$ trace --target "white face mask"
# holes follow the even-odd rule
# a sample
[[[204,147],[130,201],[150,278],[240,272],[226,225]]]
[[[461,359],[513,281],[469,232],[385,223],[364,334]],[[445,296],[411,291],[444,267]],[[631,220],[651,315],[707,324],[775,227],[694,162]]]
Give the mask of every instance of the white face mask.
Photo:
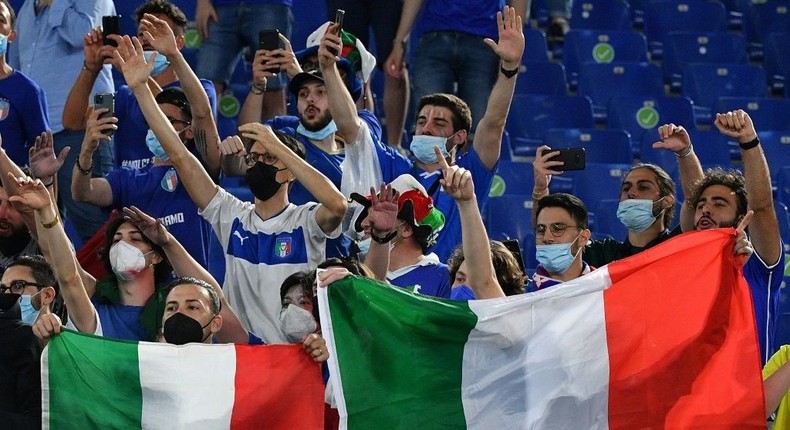
[[[309,335],[313,333],[317,330],[317,324],[312,314],[308,311],[296,305],[290,304],[281,312],[280,319],[281,329],[290,343],[300,343]]]
[[[125,241],[121,240],[110,247],[109,257],[112,269],[117,278],[123,281],[130,281],[138,277],[142,271],[147,268],[145,256],[142,251]]]

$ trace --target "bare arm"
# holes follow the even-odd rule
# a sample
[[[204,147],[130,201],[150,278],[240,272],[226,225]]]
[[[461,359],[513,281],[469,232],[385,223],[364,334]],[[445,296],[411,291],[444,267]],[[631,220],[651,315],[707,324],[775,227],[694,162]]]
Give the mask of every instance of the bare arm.
[[[385,72],[395,78],[402,79],[405,71],[404,51],[403,47],[410,34],[416,19],[423,5],[425,0],[404,0],[399,23],[395,39],[393,42],[393,48],[389,56],[385,62],[384,68]]]
[[[509,78],[498,72],[497,80],[490,94],[485,114],[478,124],[474,141],[474,148],[483,164],[489,170],[493,169],[500,157],[502,135],[515,88],[516,76]],[[497,12],[497,20],[499,31],[499,41],[495,42],[490,39],[484,39],[485,43],[501,58],[501,67],[507,70],[513,70],[519,68],[525,45],[521,16],[517,16],[513,8],[506,6],[504,13]]]
[[[62,116],[62,121],[65,128],[72,131],[80,131],[85,129],[89,115],[88,108],[90,104],[90,96],[93,87],[102,69],[104,60],[110,57],[113,48],[109,46],[103,46],[101,28],[95,28],[83,36],[83,47],[85,58],[85,63],[71,89],[66,100]]]
[[[767,265],[774,265],[779,259],[781,252],[779,228],[773,201],[770,174],[764,154],[759,144],[749,149],[745,149],[741,146],[741,151],[749,209],[754,210],[754,215],[749,226],[749,234],[754,250]],[[739,145],[748,144],[758,137],[751,119],[745,111],[739,110],[722,114],[717,114],[714,124],[722,134],[738,139]]]
[[[766,409],[766,417],[770,417],[778,407],[782,400],[787,394],[790,389],[790,366],[789,361],[783,364],[774,372],[769,377],[764,380],[764,385]]]
[[[339,32],[338,25],[333,23],[327,29],[321,41],[318,52],[319,61],[327,92],[327,98],[330,111],[340,134],[345,138],[346,142],[351,142],[355,139],[360,128],[360,122],[355,103],[340,76],[336,63],[340,58],[330,52],[330,48],[338,52],[342,52],[342,43],[339,35],[334,32]]]
[[[370,188],[371,196],[371,205],[368,210],[367,219],[370,229],[371,237],[383,238],[392,233],[396,225],[398,206],[399,193],[389,185],[382,184],[380,193],[377,195],[374,187]],[[386,276],[388,271],[390,251],[390,243],[381,244],[371,238],[370,248],[364,262],[372,271],[377,279],[384,282],[387,282]]]
[[[111,138],[104,132],[117,129],[117,118],[111,117],[99,119],[100,115],[107,112],[106,107],[94,110],[91,106],[88,110],[89,114],[86,130],[77,161],[73,167],[71,188],[72,196],[75,201],[85,202],[102,207],[109,206],[113,201],[112,190],[107,180],[103,178],[92,178],[90,173],[92,169],[93,155],[102,140],[109,142]]]
[[[116,59],[121,66],[125,78],[136,97],[147,122],[157,137],[175,167],[181,181],[195,204],[202,210],[206,207],[219,189],[197,159],[187,149],[181,141],[177,133],[159,107],[147,83],[153,64],[146,64],[141,44],[137,38],[131,38],[124,36],[119,48],[115,53]]]
[[[684,127],[670,123],[662,125],[658,129],[658,133],[661,141],[653,143],[652,147],[656,149],[665,149],[673,152],[677,157],[680,179],[680,183],[683,193],[685,199],[692,194],[694,184],[703,177],[703,172],[702,167],[695,153],[687,131]],[[680,222],[681,230],[685,232],[694,230],[694,208],[690,205],[688,199],[681,205]]]

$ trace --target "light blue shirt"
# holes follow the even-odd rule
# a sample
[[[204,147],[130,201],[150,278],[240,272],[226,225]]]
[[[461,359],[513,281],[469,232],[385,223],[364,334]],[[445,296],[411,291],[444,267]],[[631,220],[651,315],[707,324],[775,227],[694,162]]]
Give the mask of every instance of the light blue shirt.
[[[17,15],[16,29],[18,36],[9,48],[8,59],[10,65],[23,73],[38,84],[44,90],[46,97],[50,129],[55,133],[63,130],[62,115],[66,99],[82,67],[84,58],[83,47],[83,37],[93,28],[100,26],[102,15],[115,15],[115,8],[112,0],[58,0],[35,15],[35,0],[26,0]],[[114,88],[109,65],[105,65],[94,86],[92,94],[114,92]]]

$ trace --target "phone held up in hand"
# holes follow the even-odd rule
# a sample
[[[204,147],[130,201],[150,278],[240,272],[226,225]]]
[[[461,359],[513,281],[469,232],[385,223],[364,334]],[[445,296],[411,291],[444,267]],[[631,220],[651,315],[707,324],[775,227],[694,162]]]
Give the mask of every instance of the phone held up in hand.
[[[117,47],[117,43],[114,41],[108,38],[108,36],[113,34],[120,35],[120,15],[115,15],[111,16],[102,16],[102,28],[103,44],[105,45]]]
[[[114,93],[99,93],[94,96],[94,109],[107,108],[109,111],[99,115],[98,119],[101,119],[114,116]],[[114,130],[110,129],[103,132],[108,135],[112,135]]]
[[[572,170],[583,170],[586,165],[586,153],[584,147],[577,147],[575,148],[568,148],[556,149],[560,153],[548,160],[549,161],[562,161],[564,164],[560,166],[553,167],[553,169],[565,171]],[[556,150],[548,150],[552,152]]]
[[[338,9],[336,13],[335,24],[337,24],[336,30],[335,34],[339,34],[342,29],[344,16],[345,12],[343,9]],[[334,49],[329,48],[331,49],[328,50],[334,55],[338,55],[338,52]]]

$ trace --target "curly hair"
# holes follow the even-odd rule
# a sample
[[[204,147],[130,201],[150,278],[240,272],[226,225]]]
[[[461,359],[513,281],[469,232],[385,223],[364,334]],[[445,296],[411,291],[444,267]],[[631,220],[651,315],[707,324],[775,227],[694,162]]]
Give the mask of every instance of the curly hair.
[[[692,185],[692,191],[688,197],[688,201],[692,208],[696,207],[704,191],[711,186],[716,185],[722,185],[732,190],[736,197],[736,219],[746,214],[748,207],[747,191],[745,185],[745,179],[743,175],[739,170],[733,169],[724,169],[720,167],[710,169],[706,170],[704,175]]]
[[[525,275],[513,254],[507,248],[503,243],[495,240],[490,240],[490,250],[493,264],[496,276],[499,283],[506,296],[524,294]],[[461,264],[465,260],[462,245],[458,245],[453,251],[447,262],[449,271],[450,284],[452,284],[459,269]]]
[[[135,10],[134,15],[135,20],[138,24],[146,13],[154,15],[164,15],[172,21],[175,25],[173,32],[176,37],[180,36],[184,34],[188,23],[188,19],[182,10],[177,6],[165,0],[150,0],[145,3]]]

